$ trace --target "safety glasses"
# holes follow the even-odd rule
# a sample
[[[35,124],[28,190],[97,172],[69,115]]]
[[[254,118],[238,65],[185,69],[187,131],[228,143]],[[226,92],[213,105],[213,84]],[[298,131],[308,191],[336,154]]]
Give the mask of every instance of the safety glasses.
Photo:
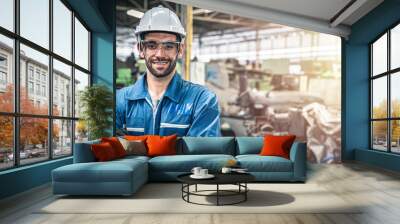
[[[170,41],[160,42],[152,40],[146,40],[141,42],[146,50],[154,51],[160,48],[161,45],[162,47],[162,49],[167,52],[176,52],[177,48],[178,49],[180,42],[174,41]]]

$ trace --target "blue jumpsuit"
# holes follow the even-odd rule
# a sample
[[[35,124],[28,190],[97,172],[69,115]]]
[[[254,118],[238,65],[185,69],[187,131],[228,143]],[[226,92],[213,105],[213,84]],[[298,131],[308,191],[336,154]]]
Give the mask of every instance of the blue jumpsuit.
[[[176,73],[169,84],[161,100],[154,109],[152,103],[147,87],[146,75],[140,77],[134,85],[117,90],[116,103],[116,125],[117,129],[125,129],[129,135],[145,135],[149,134],[165,136],[175,134],[179,136],[220,136],[220,111],[216,95],[201,85],[191,83],[182,79],[178,73]]]

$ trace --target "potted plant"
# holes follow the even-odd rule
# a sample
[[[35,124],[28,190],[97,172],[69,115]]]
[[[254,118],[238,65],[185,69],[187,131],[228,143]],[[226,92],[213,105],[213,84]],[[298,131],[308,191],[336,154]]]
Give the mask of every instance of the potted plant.
[[[111,136],[108,130],[112,127],[112,117],[113,95],[111,91],[105,86],[101,84],[94,84],[94,85],[87,87],[80,93],[79,104],[82,110],[81,119],[84,121],[79,121],[79,124],[86,126],[88,134],[88,139],[91,140],[96,139],[107,136]]]

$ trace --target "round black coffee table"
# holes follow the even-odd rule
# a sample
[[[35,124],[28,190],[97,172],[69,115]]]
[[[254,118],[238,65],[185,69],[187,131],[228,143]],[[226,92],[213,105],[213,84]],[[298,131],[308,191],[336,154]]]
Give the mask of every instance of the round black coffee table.
[[[225,174],[219,173],[213,174],[215,177],[211,179],[194,179],[190,177],[191,173],[186,174],[178,175],[177,180],[183,184],[181,189],[182,193],[182,199],[187,202],[190,203],[202,205],[216,205],[214,204],[207,204],[197,203],[190,200],[190,196],[216,197],[216,204],[217,206],[238,204],[247,200],[247,193],[249,190],[246,184],[255,180],[255,178],[253,175],[246,173],[231,173]],[[231,197],[234,196],[241,196],[239,200],[229,203],[220,203],[221,197]],[[198,190],[196,185],[216,185],[216,190]],[[237,190],[226,190],[220,189],[220,185],[234,185],[238,186]],[[190,186],[194,186],[192,185],[196,186],[194,191],[190,191]],[[215,194],[206,194],[204,193],[215,192]]]

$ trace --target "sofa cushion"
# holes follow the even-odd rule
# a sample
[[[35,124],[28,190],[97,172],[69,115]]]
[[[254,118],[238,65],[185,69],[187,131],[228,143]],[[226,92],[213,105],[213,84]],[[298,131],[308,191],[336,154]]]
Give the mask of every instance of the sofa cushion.
[[[123,138],[119,138],[119,140],[124,148],[127,156],[130,155],[139,155],[143,156],[147,155],[147,150],[145,142],[141,140],[132,140],[134,141],[127,140]]]
[[[230,155],[223,155],[207,154],[205,155],[184,155],[164,156],[154,157],[149,160],[149,170],[153,172],[156,171],[171,172],[169,171],[180,172],[191,172],[192,167],[202,167],[208,169],[212,172],[218,171],[226,164],[229,159],[236,159]]]
[[[258,154],[260,153],[264,143],[263,140],[265,139],[262,137],[236,137],[237,148],[236,149],[236,155],[251,154]]]
[[[91,145],[91,149],[96,159],[96,161],[100,161],[100,162],[113,160],[117,158],[118,158],[115,151],[110,143],[106,142],[104,142],[97,144],[93,144]]]
[[[296,138],[296,136],[294,135],[287,135],[279,136],[269,135],[265,135],[264,140],[264,144],[262,149],[260,155],[265,156],[278,156],[290,159],[290,150],[292,145]]]
[[[132,176],[134,172],[142,172],[142,170],[148,170],[142,167],[147,166],[146,162],[138,159],[121,160],[117,160],[105,162],[85,163],[80,163],[72,164],[60,167],[52,171],[53,177],[53,181],[64,182],[127,182],[132,181]]]
[[[146,141],[146,140],[149,135],[134,136],[132,135],[126,135],[125,134],[124,139],[131,141],[137,140]]]
[[[146,141],[148,149],[148,153],[147,155],[151,157],[157,156],[170,155],[175,155],[176,153],[176,143],[177,135],[163,136],[154,135],[152,136],[148,136]]]
[[[292,161],[289,160],[282,157],[274,156],[270,156],[250,155],[239,155],[235,157],[238,161],[241,168],[247,168],[249,172],[292,172],[293,170],[293,165]]]
[[[96,161],[96,157],[95,159],[93,152],[91,150],[91,145],[94,144],[98,144],[102,141],[98,140],[94,140],[92,141],[75,143],[75,145],[73,155],[73,162],[75,163],[92,162]]]
[[[235,146],[234,137],[183,137],[181,141],[181,154],[191,155],[208,154],[219,154],[234,155],[235,151]]]
[[[104,137],[102,138],[101,139],[102,143],[104,142],[108,142],[112,147],[114,151],[117,158],[121,158],[126,156],[126,152],[123,146],[120,142],[118,138],[116,137]]]

